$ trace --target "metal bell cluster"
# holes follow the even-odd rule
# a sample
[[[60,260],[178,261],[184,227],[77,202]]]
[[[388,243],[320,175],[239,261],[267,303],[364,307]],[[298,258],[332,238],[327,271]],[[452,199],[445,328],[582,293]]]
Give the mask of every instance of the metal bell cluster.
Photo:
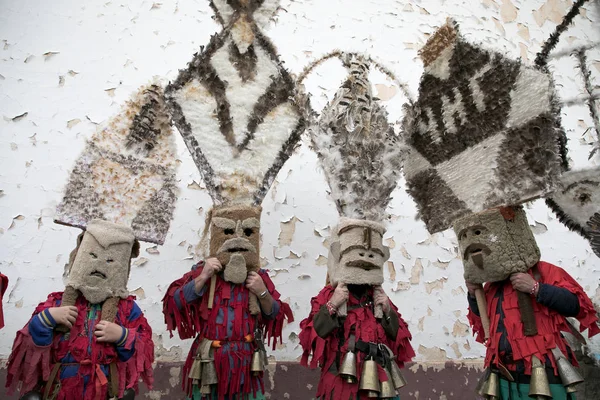
[[[387,377],[386,381],[380,382],[379,377],[378,366],[375,360],[371,357],[365,360],[363,364],[359,387],[360,391],[366,392],[368,397],[384,399],[389,398],[395,398],[398,394],[397,390],[406,385],[406,381],[400,371],[400,369],[396,363],[394,355],[390,348],[382,344],[380,348],[388,353],[388,365],[384,365],[384,370]],[[340,375],[350,383],[354,383],[357,381],[356,370],[356,356],[354,352],[347,352],[344,358],[340,370]]]
[[[537,356],[532,356],[531,362],[532,366],[530,381],[529,397],[540,400],[552,399],[552,394],[544,363]],[[553,348],[552,352],[557,364],[557,368],[563,385],[568,393],[572,393],[577,391],[576,385],[584,381],[583,377],[558,348]],[[478,384],[476,391],[480,396],[487,400],[500,400],[499,377],[496,372],[491,371]]]
[[[212,341],[207,340],[203,340],[200,344],[197,352],[189,372],[188,377],[193,380],[193,385],[200,385],[200,392],[203,394],[211,394],[211,386],[218,383],[216,368],[214,362],[214,357],[213,348],[211,347]]]

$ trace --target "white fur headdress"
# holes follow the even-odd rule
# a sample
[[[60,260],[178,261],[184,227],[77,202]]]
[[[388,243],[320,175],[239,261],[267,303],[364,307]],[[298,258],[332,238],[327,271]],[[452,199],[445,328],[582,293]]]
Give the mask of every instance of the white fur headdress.
[[[279,1],[238,1],[212,0],[211,4],[219,21],[223,24],[224,30],[212,38],[206,48],[197,53],[189,64],[167,88],[166,93],[174,120],[205,182],[211,196],[216,205],[228,205],[232,204],[255,205],[260,204],[278,172],[294,150],[304,128],[303,114],[296,100],[295,83],[280,63],[274,46],[259,28],[265,26],[279,6]]]
[[[447,229],[460,217],[494,207],[518,204],[544,196],[552,192],[565,165],[564,156],[565,135],[560,125],[560,109],[555,98],[554,87],[550,74],[542,69],[525,66],[522,62],[508,59],[503,54],[489,51],[469,43],[460,36],[457,24],[450,22],[440,28],[427,42],[420,52],[425,69],[420,82],[418,102],[407,111],[403,124],[409,153],[406,158],[404,169],[409,193],[416,201],[421,217],[431,233]]]
[[[371,62],[367,57],[361,55],[338,53],[348,71],[349,75],[333,98],[323,110],[317,122],[310,127],[311,141],[321,163],[338,211],[342,217],[380,221],[385,220],[385,211],[401,173],[402,161],[399,139],[389,122],[387,112],[378,99],[374,97],[368,76]]]
[[[160,244],[164,243],[174,211],[177,190],[176,183],[176,147],[169,114],[164,100],[163,89],[157,84],[151,84],[140,88],[116,115],[103,124],[87,142],[84,151],[77,160],[67,185],[64,197],[58,207],[55,222],[85,229],[88,222],[95,218],[131,227],[137,239]]]

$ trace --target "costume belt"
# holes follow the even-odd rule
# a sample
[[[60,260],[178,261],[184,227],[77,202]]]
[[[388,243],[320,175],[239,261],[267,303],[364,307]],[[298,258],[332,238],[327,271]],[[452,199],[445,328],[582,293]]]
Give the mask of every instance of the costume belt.
[[[216,348],[221,348],[223,344],[228,343],[252,343],[254,340],[254,336],[251,334],[247,334],[243,339],[239,340],[234,340],[226,339],[218,340],[204,339],[206,340],[210,340],[211,342],[211,347]]]
[[[102,388],[108,384],[108,379],[102,370],[101,365],[93,363],[88,358],[77,363],[55,363],[45,387],[43,395],[43,400],[54,398],[54,394],[51,395],[50,392],[56,380],[58,379],[60,384],[59,373],[61,367],[76,366],[87,371],[89,374],[96,374],[95,385],[96,400],[102,400],[101,394]],[[111,380],[110,395],[116,397],[118,393],[118,377],[117,366],[115,362],[109,364],[109,372],[111,376]],[[86,372],[82,371],[85,375]]]

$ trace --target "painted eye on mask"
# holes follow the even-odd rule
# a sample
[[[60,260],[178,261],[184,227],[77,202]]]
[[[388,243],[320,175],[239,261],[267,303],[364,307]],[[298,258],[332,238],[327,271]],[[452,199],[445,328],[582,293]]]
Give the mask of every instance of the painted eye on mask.
[[[93,259],[97,259],[98,258],[96,254],[92,252],[89,253],[89,254]]]
[[[111,259],[107,259],[106,261],[107,263],[111,263],[115,260]]]
[[[226,228],[225,230],[224,228],[224,233],[227,235],[233,235],[234,233],[234,229]]]
[[[244,231],[245,236],[249,236],[248,237],[252,235],[253,234],[253,230],[250,228],[245,228]]]

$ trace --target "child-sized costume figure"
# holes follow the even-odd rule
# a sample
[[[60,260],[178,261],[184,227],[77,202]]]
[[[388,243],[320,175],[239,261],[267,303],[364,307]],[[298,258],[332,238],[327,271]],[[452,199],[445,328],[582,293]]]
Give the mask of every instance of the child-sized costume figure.
[[[387,120],[387,113],[373,97],[368,76],[371,62],[365,57],[353,54],[344,54],[341,59],[349,72],[349,76],[311,131],[312,141],[323,167],[339,212],[342,216],[331,240],[328,267],[329,284],[311,301],[311,314],[301,322],[300,342],[303,349],[302,364],[314,368],[320,367],[322,372],[317,391],[317,399],[338,400],[377,398],[397,398],[397,390],[406,384],[399,370],[405,362],[412,359],[414,352],[410,344],[411,335],[406,324],[383,290],[383,264],[389,257],[389,248],[383,245],[384,226],[381,222],[385,217],[385,210],[397,181],[402,163],[396,135]]]
[[[469,294],[470,311],[468,317],[480,341],[486,344],[485,364],[488,368],[477,392],[486,399],[567,398],[582,379],[572,365],[576,360],[560,332],[572,330],[565,316],[577,317],[581,330],[589,329],[589,336],[598,333],[597,318],[591,302],[582,289],[563,269],[540,261],[540,253],[524,212],[518,205],[551,194],[559,186],[561,174],[566,167],[566,137],[560,125],[560,112],[552,79],[546,68],[533,67],[468,42],[460,35],[456,24],[449,22],[430,37],[420,53],[425,69],[419,88],[419,100],[407,110],[404,123],[409,154],[404,167],[408,188],[430,233],[442,231],[453,225],[457,236]],[[593,213],[587,205],[577,213],[584,225]]]
[[[133,234],[131,228],[100,220],[93,220],[88,223],[86,231],[78,239],[77,248],[72,252],[67,272],[67,289],[63,292],[51,293],[46,301],[38,306],[28,324],[18,332],[8,363],[7,387],[12,391],[22,381],[21,391],[26,399],[87,400],[112,398],[133,399],[140,379],[150,386],[152,382],[152,366],[154,350],[151,329],[141,311],[126,288],[130,267],[130,260],[138,255],[139,245]]]
[[[275,48],[262,30],[279,7],[279,0],[267,0],[259,2],[210,1],[217,19],[224,27],[167,88],[165,93],[176,124],[216,206],[208,212],[205,231],[211,233],[205,261],[171,285],[163,301],[165,318],[169,330],[177,329],[182,339],[195,337],[183,371],[182,384],[187,396],[194,399],[243,400],[264,398],[263,371],[266,358],[263,341],[281,337],[284,319],[292,320],[290,307],[279,300],[279,296],[266,272],[260,269],[260,233],[261,203],[277,173],[292,153],[304,128],[302,112],[297,102],[294,82],[279,61]]]
[[[221,264],[215,257],[194,265],[192,271],[170,285],[164,300],[165,316],[169,330],[177,329],[181,339],[195,338],[183,369],[183,386],[188,396],[194,399],[206,398],[223,400],[264,399],[263,369],[267,362],[263,339],[266,335],[267,342],[273,341],[273,350],[281,335],[284,320],[294,321],[288,305],[280,301],[280,296],[265,270],[250,273],[239,283],[228,281],[226,272],[221,273]],[[258,296],[260,310],[255,316],[250,310],[250,299],[252,295]],[[214,303],[210,304],[209,286],[211,276],[215,276]]]

